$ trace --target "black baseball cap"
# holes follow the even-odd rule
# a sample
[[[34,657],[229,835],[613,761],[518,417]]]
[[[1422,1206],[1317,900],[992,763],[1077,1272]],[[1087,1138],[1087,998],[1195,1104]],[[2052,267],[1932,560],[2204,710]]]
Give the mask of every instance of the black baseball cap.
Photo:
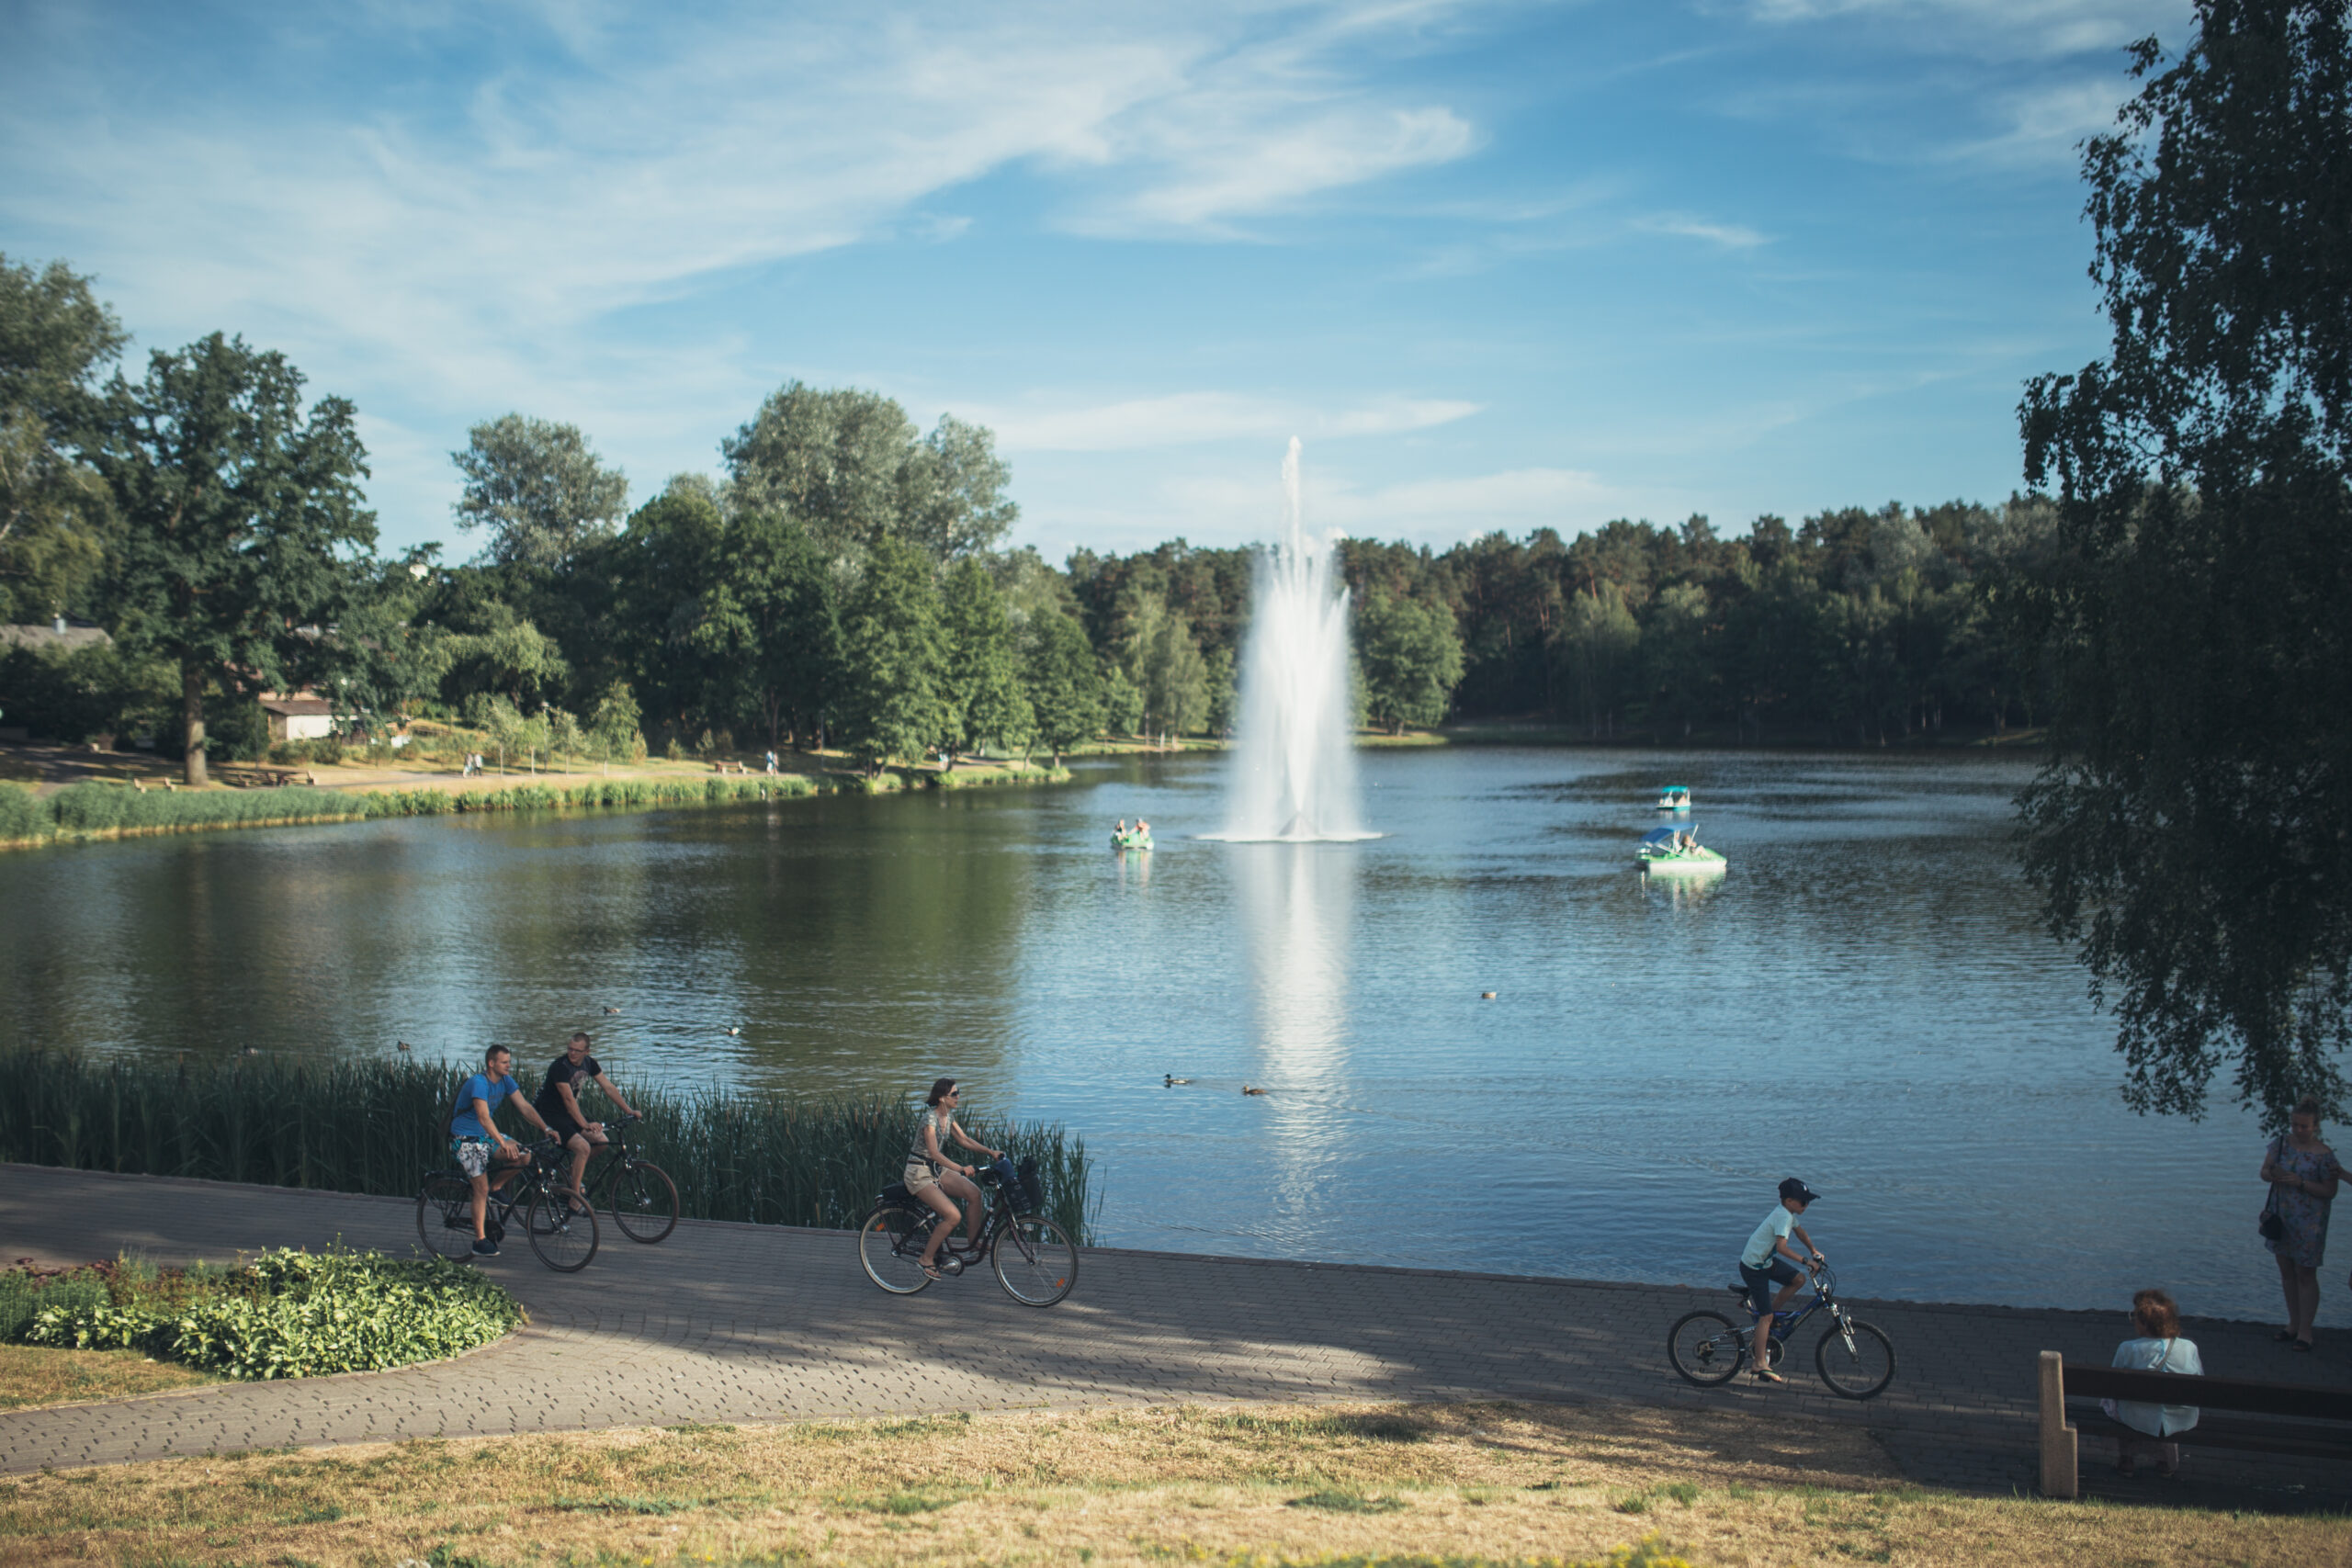
[[[1780,1196],[1784,1200],[1793,1200],[1809,1204],[1819,1200],[1820,1195],[1808,1188],[1801,1179],[1792,1177],[1783,1180],[1779,1187]]]

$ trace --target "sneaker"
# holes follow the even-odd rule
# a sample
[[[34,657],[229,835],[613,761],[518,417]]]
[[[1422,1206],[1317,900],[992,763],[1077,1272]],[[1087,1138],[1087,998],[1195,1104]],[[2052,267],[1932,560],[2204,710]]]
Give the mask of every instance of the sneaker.
[[[500,1250],[497,1241],[485,1236],[475,1241],[472,1247],[473,1255],[480,1257],[499,1257]]]

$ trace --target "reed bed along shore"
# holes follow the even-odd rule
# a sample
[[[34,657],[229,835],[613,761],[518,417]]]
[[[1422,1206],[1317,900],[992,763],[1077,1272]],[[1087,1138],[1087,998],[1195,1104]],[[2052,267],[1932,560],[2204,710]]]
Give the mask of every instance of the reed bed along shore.
[[[454,790],[428,787],[346,791],[306,786],[192,791],[142,790],[109,781],[74,784],[43,798],[15,784],[0,781],[0,849],[55,842],[229,829],[469,813],[663,808],[752,803],[840,793],[881,794],[914,789],[957,790],[1007,784],[1068,782],[1069,770],[1015,761],[966,766],[945,773],[916,768],[887,769],[878,773],[756,774],[673,778],[581,778],[560,783],[546,779],[495,787]]]
[[[446,1130],[457,1089],[469,1068],[410,1061],[281,1061],[270,1056],[166,1066],[50,1049],[0,1053],[0,1161],[406,1197],[417,1193],[424,1173],[449,1164]],[[685,1217],[838,1228],[854,1227],[884,1184],[897,1180],[922,1108],[881,1096],[820,1100],[716,1089],[665,1091],[650,1086],[631,1095],[647,1120],[631,1130],[632,1147],[673,1176]],[[1046,1214],[1085,1244],[1096,1205],[1084,1141],[1056,1124],[1011,1121],[982,1112],[960,1117],[975,1136],[1019,1159],[1035,1157],[1047,1196]],[[503,1118],[518,1137],[530,1134],[510,1110]],[[537,1091],[537,1074],[516,1070],[526,1093]],[[592,1089],[586,1108],[597,1115],[601,1094]]]

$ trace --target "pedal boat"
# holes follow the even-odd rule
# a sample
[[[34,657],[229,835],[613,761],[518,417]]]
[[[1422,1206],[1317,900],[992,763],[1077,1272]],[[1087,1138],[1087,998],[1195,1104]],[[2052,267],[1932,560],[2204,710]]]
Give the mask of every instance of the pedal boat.
[[[1657,828],[1645,835],[1636,851],[1637,864],[1651,874],[1708,874],[1721,873],[1728,867],[1724,855],[1700,845],[1679,850],[1673,845],[1676,835],[1694,830],[1679,825]]]
[[[1685,785],[1662,785],[1656,809],[1662,811],[1684,812],[1691,808],[1690,792]]]
[[[1117,851],[1149,851],[1153,846],[1151,838],[1148,833],[1140,834],[1131,831],[1122,833],[1114,831],[1110,837],[1112,847]]]

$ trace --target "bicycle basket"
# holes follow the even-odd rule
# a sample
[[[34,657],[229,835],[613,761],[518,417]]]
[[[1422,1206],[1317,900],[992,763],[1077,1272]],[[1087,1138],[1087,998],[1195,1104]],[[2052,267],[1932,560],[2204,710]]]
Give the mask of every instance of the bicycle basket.
[[[1030,1156],[1021,1160],[1018,1169],[1020,1189],[1026,1213],[1041,1215],[1045,1208],[1045,1193],[1035,1157]]]

